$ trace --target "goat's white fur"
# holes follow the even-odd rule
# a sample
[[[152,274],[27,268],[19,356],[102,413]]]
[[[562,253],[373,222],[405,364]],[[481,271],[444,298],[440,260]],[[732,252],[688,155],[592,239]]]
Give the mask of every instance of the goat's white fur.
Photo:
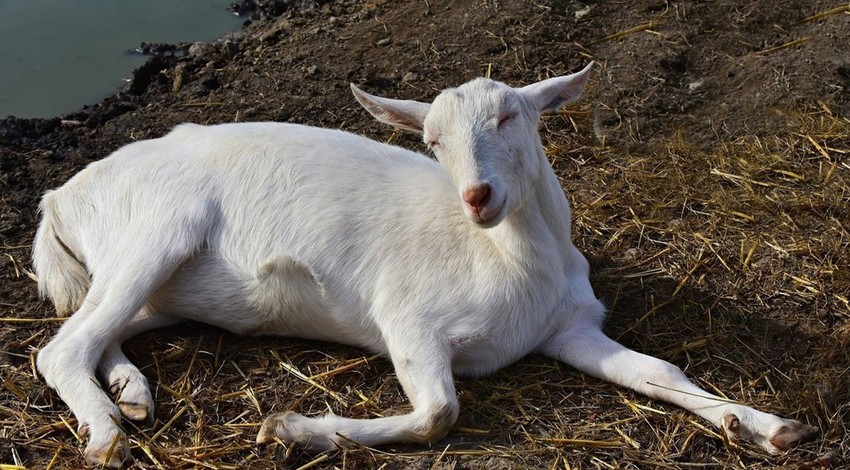
[[[121,343],[140,332],[189,319],[220,326],[236,333],[293,336],[345,343],[388,355],[413,406],[411,414],[359,421],[332,415],[311,419],[291,412],[268,417],[257,440],[263,442],[277,437],[322,450],[344,442],[339,436],[370,446],[397,441],[435,442],[448,432],[459,414],[452,374],[485,375],[530,353],[539,351],[591,374],[690,409],[734,437],[748,438],[773,452],[811,436],[812,428],[715,397],[693,386],[676,366],[627,350],[601,333],[604,309],[591,290],[588,263],[570,241],[570,207],[546,157],[536,129],[541,111],[555,110],[578,97],[590,74],[590,65],[581,72],[517,89],[483,78],[441,93],[432,104],[373,97],[353,87],[356,98],[380,121],[422,133],[439,160],[344,132],[287,124],[180,125],[163,138],[132,143],[82,171],[61,188],[44,195],[33,257],[41,293],[52,298],[60,314],[76,311],[38,355],[38,369],[69,406],[89,439],[86,460],[118,467],[130,454],[123,434],[112,418],[150,418],[154,407],[145,377],[121,352]],[[464,189],[484,184],[491,188],[489,199],[475,215],[460,202]],[[117,397],[115,404],[93,378],[97,374]],[[122,439],[111,456],[106,456],[116,434]]]

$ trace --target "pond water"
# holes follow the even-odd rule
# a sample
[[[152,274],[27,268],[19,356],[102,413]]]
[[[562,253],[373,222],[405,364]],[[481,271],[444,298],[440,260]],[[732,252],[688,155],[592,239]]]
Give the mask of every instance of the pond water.
[[[211,41],[240,28],[244,20],[232,14],[226,7],[234,0],[0,0],[0,117],[11,115],[24,118],[53,116],[74,111],[87,104],[94,104],[112,93],[131,75],[131,71],[145,62],[145,56],[130,52],[144,42],[172,43],[198,41]]]

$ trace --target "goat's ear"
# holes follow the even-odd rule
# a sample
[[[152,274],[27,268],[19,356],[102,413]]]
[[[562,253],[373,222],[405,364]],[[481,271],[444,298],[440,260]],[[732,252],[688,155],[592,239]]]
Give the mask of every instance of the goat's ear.
[[[561,109],[564,105],[576,101],[581,94],[589,78],[594,62],[590,62],[584,69],[579,72],[570,75],[551,78],[520,88],[520,93],[540,112],[555,112]]]
[[[357,87],[352,83],[351,88],[354,95],[358,102],[378,120],[382,122],[399,128],[421,133],[423,130],[425,118],[430,108],[430,104],[411,100],[400,100],[377,97],[364,92]]]

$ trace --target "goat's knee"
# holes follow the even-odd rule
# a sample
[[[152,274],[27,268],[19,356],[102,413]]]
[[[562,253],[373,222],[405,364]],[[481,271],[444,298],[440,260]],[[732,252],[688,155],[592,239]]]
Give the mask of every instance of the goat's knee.
[[[419,417],[412,430],[412,441],[420,443],[432,443],[437,441],[446,436],[454,425],[458,418],[459,410],[459,403],[455,400],[449,400],[428,405],[423,411],[413,411]]]
[[[54,354],[53,353],[54,345],[52,340],[39,350],[36,357],[36,367],[39,373],[49,382],[49,377],[52,371],[52,367],[55,362]]]
[[[55,339],[46,344],[38,353],[36,359],[36,367],[49,387],[56,389],[63,380],[65,375],[76,373],[78,364],[74,364],[74,362],[80,363],[80,359],[74,356],[70,356],[62,350],[61,344]]]
[[[688,381],[684,373],[681,368],[671,363],[651,356],[647,356],[649,362],[644,369],[646,376],[638,376],[636,382],[629,387],[653,398],[664,399],[665,393],[670,391],[663,387],[675,387],[676,384],[681,384]]]

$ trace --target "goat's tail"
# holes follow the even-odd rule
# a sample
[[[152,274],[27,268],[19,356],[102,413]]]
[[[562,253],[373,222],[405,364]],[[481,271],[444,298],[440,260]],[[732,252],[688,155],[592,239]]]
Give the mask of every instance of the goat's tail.
[[[42,219],[36,234],[33,251],[33,261],[36,274],[38,278],[38,288],[41,298],[49,297],[53,302],[59,316],[66,316],[75,311],[79,308],[89,289],[91,281],[89,274],[77,257],[63,240],[69,238],[62,233],[64,227],[60,220],[56,203],[55,194],[51,191],[43,197],[39,209],[42,214]]]

